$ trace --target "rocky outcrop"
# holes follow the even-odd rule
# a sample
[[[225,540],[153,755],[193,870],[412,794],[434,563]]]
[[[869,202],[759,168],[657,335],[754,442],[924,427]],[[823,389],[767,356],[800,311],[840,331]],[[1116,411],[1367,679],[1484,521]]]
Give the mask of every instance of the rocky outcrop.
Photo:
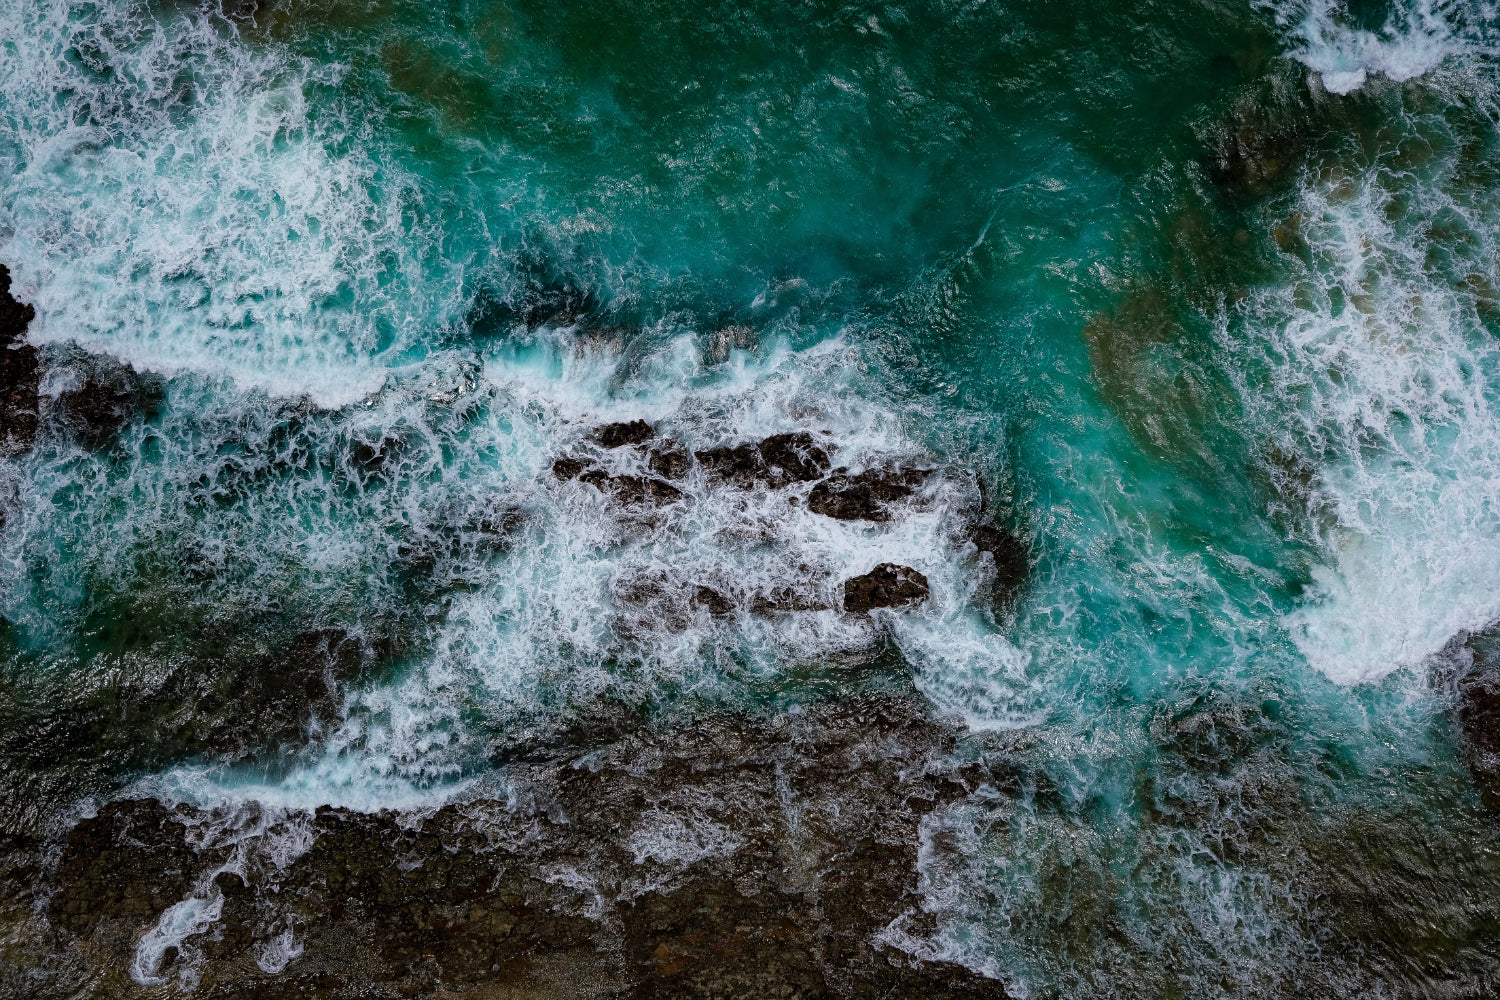
[[[890,520],[890,505],[908,500],[927,478],[927,471],[911,469],[872,469],[855,475],[840,473],[831,476],[816,485],[809,494],[808,510],[840,520],[863,520],[882,522]]]
[[[34,440],[38,425],[38,404],[40,373],[38,354],[36,348],[24,342],[25,333],[35,314],[33,307],[19,302],[10,295],[11,278],[7,268],[0,264],[0,448],[6,448],[12,452],[28,450]]]
[[[578,476],[579,481],[587,483],[610,495],[627,506],[659,505],[673,502],[681,498],[681,491],[663,480],[648,477],[625,475],[609,475],[598,469],[592,469]]]
[[[767,721],[724,716],[672,732],[638,732],[581,757],[512,765],[513,800],[452,804],[425,818],[321,808],[317,813],[240,818],[237,829],[255,826],[283,847],[261,849],[205,832],[235,826],[223,815],[146,801],[112,803],[68,833],[47,910],[64,949],[122,990],[137,947],[167,908],[192,897],[218,907],[218,915],[171,942],[144,970],[165,980],[191,969],[204,997],[324,996],[329,998],[434,995],[754,998],[1005,997],[1004,986],[957,966],[920,962],[881,943],[880,934],[893,921],[916,910],[917,825],[926,813],[967,793],[974,782],[948,763],[955,735],[903,697],[881,696],[816,707]]]
[[[930,594],[928,582],[924,575],[911,568],[887,563],[878,565],[869,573],[849,579],[843,585],[844,607],[847,612],[862,613],[879,608],[911,606],[926,601]]]
[[[613,449],[629,445],[643,444],[651,440],[654,435],[653,427],[641,419],[633,421],[607,424],[595,429],[595,437],[604,448]]]
[[[552,472],[559,479],[587,482],[627,506],[659,505],[679,500],[682,492],[666,480],[681,480],[689,474],[694,458],[711,479],[747,489],[762,485],[773,488],[817,480],[825,474],[831,464],[827,452],[805,431],[770,436],[762,441],[698,451],[691,455],[677,442],[667,437],[656,441],[653,427],[643,420],[602,425],[594,430],[591,440],[608,452],[633,446],[652,476],[607,472],[586,456],[565,455],[553,461]]]
[[[770,436],[757,443],[747,443],[697,451],[694,455],[710,476],[743,488],[750,488],[763,483],[771,488],[780,488],[792,483],[813,481],[822,477],[830,467],[829,452],[804,431]]]
[[[552,471],[557,478],[565,481],[576,480],[590,485],[627,506],[656,505],[670,503],[681,498],[681,491],[665,481],[650,477],[626,475],[611,475],[578,459],[565,456],[553,462]]]
[[[989,559],[993,573],[989,585],[990,602],[995,613],[1003,615],[1013,610],[1030,571],[1030,555],[1025,544],[1016,534],[994,524],[980,523],[970,527],[968,540],[974,545],[980,557]]]
[[[846,467],[831,471],[830,449],[808,432],[789,432],[754,441],[691,452],[671,438],[656,438],[652,424],[640,420],[599,426],[573,452],[555,459],[550,470],[556,479],[590,484],[629,511],[675,503],[684,497],[682,484],[696,464],[711,487],[788,489],[788,504],[804,502],[810,512],[838,520],[882,523],[890,521],[901,505],[911,505],[936,470],[885,465],[852,474]],[[829,610],[839,599],[824,592],[821,581],[804,580],[796,586],[782,584],[751,594],[735,584],[654,583],[649,589],[633,586],[621,589],[616,597],[637,604],[656,602],[659,621],[687,626],[700,608],[716,619],[743,610],[759,615]],[[988,591],[997,613],[1009,612],[1029,571],[1029,552],[1019,537],[996,524],[971,523],[955,541],[960,552],[976,553],[989,562]],[[877,608],[908,608],[930,597],[926,578],[914,569],[886,564],[842,584],[844,610],[861,614]]]
[[[691,465],[690,457],[685,449],[677,442],[669,438],[654,445],[648,453],[648,466],[653,473],[666,479],[682,479],[687,475]]]

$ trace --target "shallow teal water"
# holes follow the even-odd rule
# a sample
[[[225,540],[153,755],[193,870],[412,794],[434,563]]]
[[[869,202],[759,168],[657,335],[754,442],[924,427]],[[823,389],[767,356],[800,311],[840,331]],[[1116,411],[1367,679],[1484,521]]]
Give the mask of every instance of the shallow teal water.
[[[1011,777],[932,824],[922,877],[937,931],[892,928],[892,942],[995,974],[1034,996],[1479,995],[1496,982],[1498,841],[1463,762],[1448,689],[1452,643],[1500,618],[1497,98],[1493,17],[1480,5],[1062,4],[445,4],[66,4],[0,2],[0,254],[38,314],[33,339],[105,353],[165,377],[163,405],[99,451],[53,435],[7,465],[2,604],[13,650],[5,671],[11,823],[131,787],[185,798],[381,808],[494,787],[508,757],[621,706],[666,726],[724,705],[759,711],[902,678],[972,733],[963,750]],[[891,457],[954,469],[925,508],[886,526],[832,526],[761,497],[738,507],[706,491],[655,524],[626,526],[549,479],[550,461],[601,421],[639,417],[700,448],[801,427],[825,430],[850,465]],[[325,725],[292,745],[222,749],[205,740],[240,680],[310,623],[353,630],[384,652]],[[827,613],[675,624],[631,595],[692,580],[815,588],[880,560],[917,565],[934,583],[931,607],[868,630]],[[1027,540],[1032,573],[1018,602],[995,613],[959,527],[981,510]],[[1262,151],[1251,179],[1215,164],[1235,140]]]

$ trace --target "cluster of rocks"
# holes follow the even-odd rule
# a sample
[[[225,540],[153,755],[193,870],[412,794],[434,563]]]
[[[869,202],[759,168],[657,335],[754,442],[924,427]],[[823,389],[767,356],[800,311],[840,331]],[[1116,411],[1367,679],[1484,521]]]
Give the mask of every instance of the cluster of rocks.
[[[223,816],[149,800],[112,802],[69,832],[45,907],[58,951],[72,956],[108,995],[131,995],[126,972],[139,958],[136,948],[168,907],[194,896],[219,906],[218,917],[160,951],[142,972],[169,982],[191,968],[201,997],[396,997],[401,996],[762,998],[1005,997],[1004,985],[953,965],[920,961],[882,943],[882,932],[899,920],[907,930],[929,923],[917,891],[918,826],[926,814],[973,791],[979,778],[950,763],[956,734],[906,697],[885,695],[814,707],[766,721],[726,715],[669,733],[639,731],[586,755],[512,765],[512,801],[472,801],[445,807],[424,819],[326,808],[274,821],[301,829],[302,854],[274,858],[200,833]],[[280,937],[283,955],[298,954],[280,973],[266,972],[268,948]]]
[[[857,473],[832,466],[832,445],[806,432],[781,433],[759,440],[691,452],[672,438],[658,437],[652,425],[642,420],[606,424],[595,429],[578,453],[561,456],[551,466],[555,478],[591,485],[627,508],[656,507],[682,500],[684,482],[696,467],[709,483],[737,489],[779,489],[811,483],[804,496],[807,510],[842,521],[887,522],[901,505],[911,503],[933,472],[925,468],[870,468]],[[911,567],[884,564],[842,583],[842,610],[853,613],[914,606],[927,600],[930,593],[927,577]],[[979,552],[989,552],[995,563],[997,590],[1010,594],[1025,578],[1028,557],[1024,545],[1012,534],[992,525],[975,525],[970,537]],[[784,593],[754,596],[747,604],[752,613],[823,610],[828,607],[787,587]],[[697,586],[693,600],[715,616],[731,615],[740,603],[713,587]],[[632,449],[636,472],[609,472],[603,466],[603,453]],[[789,493],[788,503],[803,503],[801,492]]]

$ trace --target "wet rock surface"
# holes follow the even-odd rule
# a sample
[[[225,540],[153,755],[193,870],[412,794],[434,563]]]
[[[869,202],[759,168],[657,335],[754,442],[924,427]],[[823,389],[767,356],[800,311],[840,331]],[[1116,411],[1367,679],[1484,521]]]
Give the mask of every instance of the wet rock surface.
[[[864,520],[881,522],[890,520],[890,505],[908,500],[926,479],[928,472],[912,469],[872,469],[853,475],[841,473],[829,477],[816,485],[808,496],[808,509],[839,520]]]
[[[673,438],[657,438],[652,424],[638,420],[597,426],[575,451],[557,457],[550,467],[553,478],[591,485],[628,512],[640,512],[685,500],[686,482],[696,465],[711,490],[787,489],[786,503],[835,520],[883,524],[891,521],[904,507],[925,502],[921,492],[938,470],[884,465],[851,474],[847,468],[830,469],[832,448],[807,431],[781,433],[760,440],[689,452]],[[842,593],[844,610],[860,614],[879,608],[906,608],[929,599],[927,577],[913,568],[884,564],[841,584],[816,574],[751,591],[731,581],[655,581],[644,587],[637,581],[614,589],[616,599],[653,613],[657,621],[682,629],[692,622],[698,608],[717,619],[742,611],[761,616],[835,609]],[[1030,555],[1025,543],[1009,530],[982,519],[961,526],[953,540],[958,548],[989,562],[986,590],[997,614],[1010,611],[1029,572]]]
[[[579,480],[595,487],[627,505],[639,506],[645,504],[659,505],[675,501],[681,498],[681,491],[664,481],[649,477],[625,475],[610,475],[598,469],[592,469],[578,476]]]
[[[760,482],[776,489],[797,482],[809,482],[821,478],[831,465],[828,451],[804,431],[771,436],[757,443],[747,443],[697,451],[694,455],[710,475],[743,488],[751,488]]]
[[[40,373],[37,349],[24,342],[25,333],[35,314],[33,306],[19,302],[10,294],[11,278],[7,268],[0,263],[0,447],[7,447],[12,451],[23,451],[30,447],[35,437],[38,425],[38,401]]]
[[[981,523],[970,526],[968,540],[973,543],[979,555],[990,560],[993,573],[989,584],[991,604],[995,613],[1004,614],[1013,609],[1030,572],[1030,554],[1025,543],[1018,536],[1003,528],[992,524]]]
[[[339,721],[346,690],[401,654],[405,644],[396,628],[387,636],[360,636],[339,627],[293,628],[270,650],[252,636],[241,640],[219,634],[213,624],[199,622],[199,643],[193,648],[164,649],[149,639],[133,648],[99,656],[80,670],[56,673],[22,655],[9,655],[0,676],[0,827],[36,832],[50,810],[64,808],[87,788],[116,786],[131,774],[148,773],[185,759],[228,763],[303,745],[315,734],[328,732]],[[263,623],[249,620],[239,623],[252,633]],[[68,698],[56,697],[59,688],[68,690]]]
[[[654,435],[651,425],[642,420],[607,424],[596,429],[595,436],[602,446],[608,449],[612,449],[629,445],[642,444],[652,439]]]
[[[669,439],[659,443],[651,449],[648,455],[648,465],[653,473],[666,479],[681,479],[687,475],[691,466],[691,460],[686,450],[675,441]]]
[[[162,401],[163,391],[158,379],[138,373],[128,366],[111,362],[101,358],[88,358],[81,362],[80,383],[59,393],[46,407],[48,415],[66,433],[90,449],[96,449],[104,445],[122,429],[137,418],[149,419],[155,415]]]
[[[879,608],[911,606],[926,601],[930,594],[928,582],[924,575],[911,568],[887,563],[877,566],[869,573],[849,579],[843,585],[845,611],[859,613]]]
[[[1481,790],[1486,806],[1500,812],[1500,625],[1492,627],[1468,637],[1461,652],[1468,660],[1468,668],[1459,679],[1459,719],[1467,745],[1465,758]]]
[[[880,942],[882,929],[921,906],[915,889],[919,823],[925,814],[972,791],[948,761],[955,735],[905,697],[881,695],[810,708],[766,722],[724,716],[671,732],[639,731],[586,754],[512,765],[513,800],[453,804],[424,817],[323,808],[314,813],[227,815],[144,800],[111,803],[67,833],[46,908],[59,951],[85,966],[103,996],[138,992],[125,973],[164,910],[188,898],[219,906],[218,917],[162,948],[143,971],[167,982],[200,980],[196,995],[208,997],[583,996],[634,997],[1004,997],[1004,985],[956,966],[921,962]],[[258,840],[223,833],[254,828]]]

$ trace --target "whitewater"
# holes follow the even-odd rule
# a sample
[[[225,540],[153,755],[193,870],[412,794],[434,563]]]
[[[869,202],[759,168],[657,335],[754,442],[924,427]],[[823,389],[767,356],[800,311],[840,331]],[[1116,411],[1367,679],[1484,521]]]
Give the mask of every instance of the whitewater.
[[[764,906],[816,942],[790,996],[1481,996],[1500,985],[1496,628],[1500,607],[1500,12],[1484,2],[994,5],[613,4],[0,1],[0,255],[38,360],[34,435],[12,434],[0,459],[0,831],[9,840],[0,995],[248,996],[275,988],[422,995],[527,986],[537,995],[765,995],[774,987],[707,971],[780,939],[740,911],[712,948],[650,913]],[[421,905],[381,888],[394,931],[345,915],[328,871],[462,872],[505,856],[492,888]],[[365,925],[380,963],[340,959],[343,921]]]

